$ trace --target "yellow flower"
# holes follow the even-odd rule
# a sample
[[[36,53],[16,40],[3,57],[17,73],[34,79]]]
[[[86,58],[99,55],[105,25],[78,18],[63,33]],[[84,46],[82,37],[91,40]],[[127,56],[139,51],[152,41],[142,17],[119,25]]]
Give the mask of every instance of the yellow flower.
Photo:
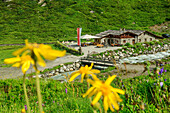
[[[94,105],[96,104],[103,94],[104,98],[103,102],[105,111],[109,110],[108,109],[109,106],[112,112],[113,110],[114,112],[113,106],[117,111],[119,108],[119,104],[118,106],[117,102],[121,102],[122,100],[117,93],[124,94],[125,92],[123,90],[115,88],[113,88],[110,84],[116,76],[117,75],[114,75],[110,77],[104,82],[100,80],[96,77],[93,79],[96,81],[94,81],[90,79],[89,79],[86,81],[93,85],[92,87],[88,89],[88,90],[84,95],[83,93],[83,97],[87,96],[87,94],[89,98],[90,97],[94,95],[95,93],[96,95],[93,100],[91,104]]]
[[[91,74],[93,78],[94,77],[95,77],[97,76],[93,74],[96,73],[100,73],[100,71],[95,69],[92,69],[93,65],[93,62],[89,68],[87,64],[85,67],[81,67],[78,71],[73,72],[71,75],[71,77],[69,81],[73,81],[77,76],[81,74],[81,82],[83,82],[83,78],[87,76],[89,75],[87,74]]]
[[[22,66],[22,73],[23,71],[24,75],[29,68],[30,66],[30,64],[34,64],[34,60],[32,59],[30,55],[26,55],[26,53],[25,53],[21,56],[22,57],[18,56],[14,58],[8,58],[4,60],[4,63],[9,64],[13,64],[12,66],[14,67],[18,67],[18,68]],[[12,63],[16,63],[14,64]]]
[[[63,51],[54,50],[50,47],[52,46],[41,44],[33,43],[29,43],[28,40],[25,40],[25,47],[22,48],[18,50],[13,53],[14,56],[20,55],[23,51],[28,50],[29,50],[37,57],[38,63],[39,65],[44,66],[46,65],[44,60],[43,60],[41,56],[42,56],[46,59],[49,60],[53,60],[57,58],[55,57],[60,57],[64,56],[66,52],[65,50]]]
[[[26,113],[25,109],[23,109],[22,108],[21,113]]]

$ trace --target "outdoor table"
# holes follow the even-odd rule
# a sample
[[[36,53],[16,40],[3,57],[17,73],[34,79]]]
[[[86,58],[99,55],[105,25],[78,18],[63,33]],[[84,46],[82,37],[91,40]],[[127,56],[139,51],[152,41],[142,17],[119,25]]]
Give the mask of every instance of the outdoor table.
[[[104,46],[105,45],[99,44],[95,45],[100,48]]]

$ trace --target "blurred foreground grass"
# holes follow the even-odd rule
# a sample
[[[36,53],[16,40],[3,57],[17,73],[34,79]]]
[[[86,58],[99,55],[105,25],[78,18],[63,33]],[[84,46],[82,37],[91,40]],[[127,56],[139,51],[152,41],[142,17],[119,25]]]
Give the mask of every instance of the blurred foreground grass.
[[[169,109],[168,104],[169,100],[170,80],[169,76],[170,68],[169,64],[163,67],[166,72],[163,72],[162,75],[152,75],[154,76],[144,75],[127,79],[122,79],[118,76],[111,84],[115,88],[123,89],[126,93],[125,95],[120,95],[123,100],[120,104],[120,108],[119,113],[141,113],[145,112],[147,113],[160,112],[165,111],[163,112],[168,113]],[[87,91],[87,84],[85,81],[83,84],[75,81],[73,85],[67,82],[62,83],[58,81],[50,79],[41,79],[41,91],[43,98],[43,108],[45,112],[52,113],[60,112],[69,113],[81,112],[82,113],[91,113],[92,110],[89,99],[80,97],[81,95]],[[20,113],[26,103],[25,104],[24,94],[22,86],[22,79],[9,79],[5,80],[0,80],[0,112],[10,113]],[[36,93],[35,80],[33,77],[32,79],[26,80],[26,84],[30,103],[31,109],[33,113],[36,113],[38,109],[37,98]],[[106,80],[108,77],[100,76],[100,80]],[[101,99],[99,102],[104,110],[102,100]],[[67,93],[64,91],[67,87]],[[109,109],[108,113],[112,112]]]

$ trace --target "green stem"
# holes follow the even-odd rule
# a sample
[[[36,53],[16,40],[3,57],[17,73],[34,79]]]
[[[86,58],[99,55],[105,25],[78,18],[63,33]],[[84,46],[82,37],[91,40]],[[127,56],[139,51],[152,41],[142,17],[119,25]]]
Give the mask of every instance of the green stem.
[[[39,72],[36,65],[35,64],[36,76],[36,84],[37,90],[38,100],[39,108],[39,112],[42,113],[43,112],[42,103],[41,92],[40,87],[40,83],[38,74]]]
[[[23,80],[23,84],[24,92],[26,103],[28,109],[28,113],[30,113],[30,108],[28,98],[26,88],[25,79],[25,75],[24,73]]]
[[[89,90],[90,86],[90,83],[88,81],[87,83],[87,87]],[[91,97],[89,98],[90,100],[91,103]]]

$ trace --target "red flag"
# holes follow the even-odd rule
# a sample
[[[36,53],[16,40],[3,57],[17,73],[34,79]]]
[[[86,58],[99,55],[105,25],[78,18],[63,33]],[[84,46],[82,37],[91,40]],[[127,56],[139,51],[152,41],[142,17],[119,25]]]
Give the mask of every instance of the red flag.
[[[81,32],[82,28],[77,28],[77,35],[78,45],[81,46],[81,38],[80,40],[81,36]]]

